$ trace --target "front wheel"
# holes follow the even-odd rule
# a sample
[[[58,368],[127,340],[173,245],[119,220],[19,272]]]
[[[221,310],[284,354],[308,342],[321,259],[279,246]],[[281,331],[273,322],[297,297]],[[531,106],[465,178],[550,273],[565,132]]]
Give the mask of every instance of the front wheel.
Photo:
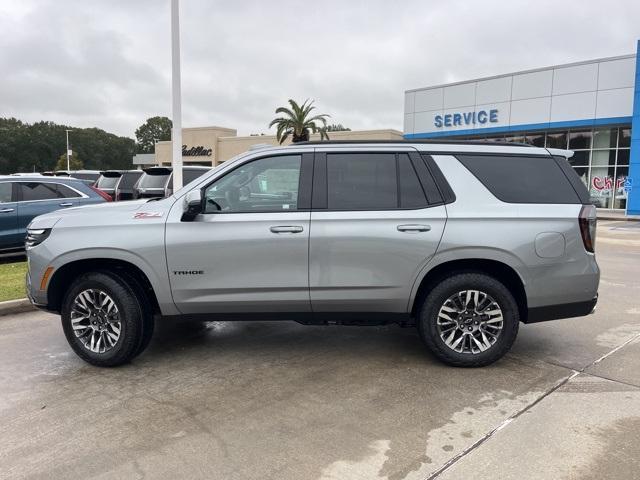
[[[462,367],[477,367],[489,365],[504,356],[511,347],[517,335],[519,324],[519,315],[518,306],[511,292],[500,282],[494,278],[480,273],[460,273],[447,277],[432,289],[426,297],[419,311],[418,325],[421,336],[428,348],[441,360],[450,365]]]
[[[144,327],[150,314],[144,301],[138,297],[136,290],[120,277],[109,272],[91,272],[82,275],[75,280],[68,290],[62,303],[61,318],[63,329],[68,342],[77,355],[90,364],[105,367],[113,367],[129,362],[139,351],[144,335]]]

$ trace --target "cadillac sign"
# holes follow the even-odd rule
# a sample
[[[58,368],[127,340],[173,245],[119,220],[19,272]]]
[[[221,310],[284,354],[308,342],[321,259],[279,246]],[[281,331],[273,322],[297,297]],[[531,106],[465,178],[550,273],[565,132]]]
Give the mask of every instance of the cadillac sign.
[[[207,148],[203,146],[195,146],[190,148],[186,145],[182,145],[182,156],[212,156],[212,148]]]

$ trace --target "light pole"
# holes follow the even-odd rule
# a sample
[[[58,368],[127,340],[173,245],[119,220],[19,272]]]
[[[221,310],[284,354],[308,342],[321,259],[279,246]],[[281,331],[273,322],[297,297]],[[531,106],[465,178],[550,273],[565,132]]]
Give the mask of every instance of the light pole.
[[[66,132],[66,146],[67,166],[67,172],[70,172],[70,155],[71,157],[69,146],[69,131],[71,131],[67,129]]]
[[[179,20],[179,0],[171,0],[171,27],[172,61],[172,117],[173,121],[172,132],[172,155],[173,177],[173,185],[174,191],[179,189],[183,186],[182,165],[182,140],[181,117],[181,86],[180,63],[180,43]]]

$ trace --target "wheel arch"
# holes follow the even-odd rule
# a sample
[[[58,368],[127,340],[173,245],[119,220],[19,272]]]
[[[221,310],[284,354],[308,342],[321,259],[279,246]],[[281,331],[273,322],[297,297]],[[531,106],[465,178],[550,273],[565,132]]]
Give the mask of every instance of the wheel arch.
[[[131,262],[119,259],[107,258],[90,258],[70,261],[55,270],[49,282],[47,290],[47,306],[49,310],[56,312],[60,312],[62,302],[67,288],[76,277],[84,273],[94,271],[103,271],[112,272],[119,275],[126,281],[134,280],[145,293],[155,313],[161,313],[161,311],[156,293],[150,280],[143,270]]]
[[[521,322],[526,322],[528,311],[528,304],[524,281],[514,267],[503,261],[494,259],[474,257],[476,258],[466,258],[444,261],[430,268],[416,284],[415,292],[410,301],[410,316],[415,317],[419,306],[433,286],[444,278],[453,274],[474,272],[487,274],[499,280],[513,295],[517,303]]]

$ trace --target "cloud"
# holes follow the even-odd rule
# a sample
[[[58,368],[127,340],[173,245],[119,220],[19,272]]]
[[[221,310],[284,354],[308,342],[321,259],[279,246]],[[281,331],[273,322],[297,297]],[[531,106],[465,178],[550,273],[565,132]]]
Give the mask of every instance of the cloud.
[[[634,1],[602,2],[512,1],[382,1],[268,2],[261,1],[215,2],[204,0],[182,0],[181,7],[183,114],[184,126],[220,125],[238,129],[241,134],[265,132],[276,108],[291,97],[301,100],[315,98],[319,111],[329,113],[334,121],[355,129],[376,128],[402,128],[403,92],[407,89],[555,64],[634,52],[639,33],[634,19],[640,18],[640,3]],[[51,120],[77,126],[94,126],[132,137],[136,127],[151,115],[170,115],[171,101],[170,15],[169,2],[160,0],[92,2],[23,0],[0,5],[0,116],[15,116],[26,121]]]

